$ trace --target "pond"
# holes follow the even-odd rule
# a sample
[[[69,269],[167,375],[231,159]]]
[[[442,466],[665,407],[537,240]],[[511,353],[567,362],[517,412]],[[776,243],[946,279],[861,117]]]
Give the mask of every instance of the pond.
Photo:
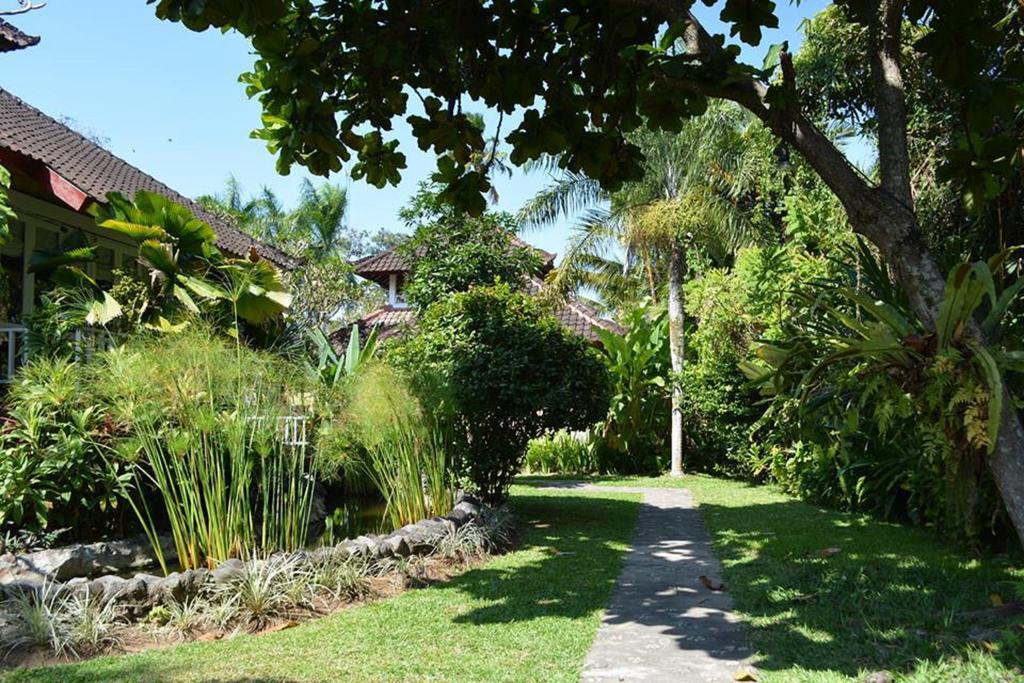
[[[378,498],[368,497],[349,498],[336,502],[338,503],[331,508],[325,521],[325,530],[319,541],[325,545],[332,545],[347,539],[366,534],[379,534],[391,531],[390,526],[385,519],[386,503]]]

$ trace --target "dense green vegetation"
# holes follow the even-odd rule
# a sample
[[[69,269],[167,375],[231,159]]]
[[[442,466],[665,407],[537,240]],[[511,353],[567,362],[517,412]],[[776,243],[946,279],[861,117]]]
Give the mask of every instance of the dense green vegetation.
[[[264,108],[265,126],[258,132],[285,170],[296,163],[323,175],[352,160],[351,175],[379,185],[399,182],[406,160],[389,128],[363,128],[406,115],[419,146],[437,153],[441,195],[476,215],[484,212],[498,137],[487,138],[463,100],[518,116],[504,139],[510,161],[564,171],[539,219],[605,200],[584,218],[585,236],[570,249],[579,267],[566,269],[567,281],[609,285],[597,293],[623,318],[642,292],[668,304],[673,413],[670,464],[750,471],[753,426],[782,434],[769,445],[796,469],[820,472],[797,487],[810,496],[915,519],[967,539],[1002,542],[1009,528],[1024,537],[1024,433],[1015,406],[1015,306],[1007,306],[1008,335],[993,334],[982,322],[999,304],[993,285],[984,304],[964,306],[945,285],[952,268],[994,258],[1006,267],[989,269],[1003,290],[1013,287],[1020,256],[995,256],[1022,241],[1020,126],[1024,12],[1007,2],[841,2],[809,21],[802,51],[771,45],[761,65],[744,64],[733,40],[757,47],[764,29],[779,25],[773,2],[711,2],[728,31],[709,34],[686,3],[604,2],[567,7],[558,2],[448,4],[409,23],[403,3],[331,6],[307,23],[299,0],[273,0],[256,7],[160,0],[155,13],[196,30],[233,27],[251,40],[260,57],[243,79]],[[838,425],[815,433],[813,418],[796,420],[758,404],[736,365],[754,362],[760,340],[784,347],[801,334],[796,322],[827,307],[865,327],[854,334],[880,345],[882,320],[865,283],[855,280],[856,297],[837,301],[837,291],[850,285],[838,260],[865,238],[883,268],[892,304],[913,330],[888,351],[913,358],[910,376],[927,375],[949,366],[950,389],[924,392],[904,374],[886,378],[885,365],[858,356],[853,347],[835,364],[836,330],[819,329],[810,368],[800,390],[779,397],[800,409],[834,409],[819,394],[877,412],[863,430],[871,446]],[[729,292],[747,291],[739,315],[714,323],[715,308],[702,306],[700,281],[725,279]],[[877,166],[856,170],[841,149],[851,133],[876,144]],[[891,472],[909,469],[922,480],[921,494],[938,502],[924,509],[908,504]],[[744,284],[738,247],[748,245],[761,272]],[[736,321],[737,336],[701,347],[699,338]],[[944,427],[908,444],[896,438],[937,424]],[[966,492],[950,492],[938,479],[965,481]],[[951,337],[938,328],[951,319],[964,327]],[[592,248],[603,240],[619,247],[618,255]],[[814,294],[817,304],[796,295],[797,284]],[[858,255],[853,271],[867,267]]]
[[[393,599],[350,609],[291,629],[258,636],[239,636],[223,642],[199,643],[131,655],[101,658],[79,664],[11,673],[2,680],[77,681],[108,679],[130,681],[194,679],[197,671],[209,679],[353,680],[357,681],[398,680],[431,677],[443,680],[576,681],[612,587],[635,520],[638,497],[627,494],[598,495],[514,489],[512,507],[527,526],[518,550],[468,571],[448,583],[406,593]]]
[[[603,366],[585,341],[560,325],[539,302],[502,284],[486,287],[475,287],[429,306],[421,315],[414,335],[388,349],[387,359],[406,372],[448,388],[448,396],[457,417],[455,434],[461,466],[472,488],[490,502],[501,502],[512,479],[521,469],[528,440],[549,430],[586,428],[601,415],[607,404],[607,377]]]

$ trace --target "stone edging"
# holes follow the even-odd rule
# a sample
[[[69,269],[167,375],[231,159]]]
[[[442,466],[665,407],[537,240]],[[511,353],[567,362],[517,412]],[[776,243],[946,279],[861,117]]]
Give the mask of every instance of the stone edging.
[[[181,601],[197,594],[202,586],[209,581],[217,583],[229,581],[243,574],[249,561],[230,558],[211,570],[203,568],[170,573],[166,576],[138,573],[130,578],[109,573],[92,579],[82,576],[66,579],[68,573],[97,567],[107,571],[137,567],[142,560],[136,544],[137,539],[43,551],[19,557],[7,556],[0,558],[0,588],[5,593],[22,590],[34,590],[46,581],[62,582],[64,589],[131,606],[132,611],[143,611],[166,600]],[[437,540],[452,531],[480,518],[483,511],[482,504],[469,497],[463,497],[448,514],[411,523],[387,535],[366,535],[343,541],[336,545],[297,551],[296,555],[314,562],[332,557],[346,558],[359,557],[371,561],[428,553],[434,550]],[[43,569],[46,560],[62,558],[66,561],[57,570],[48,572]],[[146,559],[147,565],[153,561],[151,552]],[[51,554],[40,558],[43,553]]]

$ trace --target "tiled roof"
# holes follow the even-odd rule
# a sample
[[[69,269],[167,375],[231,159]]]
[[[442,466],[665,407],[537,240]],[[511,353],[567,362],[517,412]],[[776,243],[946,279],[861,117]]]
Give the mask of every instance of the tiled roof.
[[[368,335],[373,328],[378,328],[378,339],[383,340],[396,335],[415,324],[415,312],[410,308],[394,308],[386,305],[374,311],[355,322],[358,327],[361,339],[365,340]],[[330,335],[330,340],[335,348],[342,349],[347,345],[351,331],[351,325],[346,325]]]
[[[555,310],[554,315],[564,327],[593,343],[599,342],[600,338],[594,329],[595,327],[604,329],[620,335],[625,333],[625,328],[613,321],[600,317],[596,310],[574,296],[570,296]],[[527,283],[526,291],[534,295],[539,295],[543,287],[543,282],[536,278],[530,278]]]
[[[39,36],[31,36],[24,33],[12,25],[1,19],[0,20],[0,52],[7,52],[21,49],[35,45],[40,42]]]
[[[280,266],[290,269],[297,265],[296,260],[271,246],[259,242],[164,184],[4,90],[0,88],[0,146],[44,164],[95,201],[105,202],[108,192],[119,192],[130,198],[139,190],[156,192],[189,208],[196,216],[210,224],[217,236],[216,244],[222,250],[237,256],[245,256],[252,247],[261,255]]]
[[[555,318],[566,328],[593,344],[600,343],[600,338],[593,328],[598,327],[619,334],[624,334],[626,329],[612,321],[601,318],[593,308],[574,297],[570,297],[554,313]],[[374,326],[378,328],[378,338],[382,340],[397,335],[410,328],[415,322],[415,311],[410,308],[394,308],[386,306],[374,311],[355,322],[360,332],[360,337],[364,340]],[[336,348],[341,349],[347,344],[351,331],[351,324],[336,331],[329,337]],[[538,278],[531,278],[527,283],[526,291],[536,297],[544,285]]]
[[[378,279],[373,275],[396,273],[406,273],[411,270],[397,246],[384,251],[353,262],[356,274],[374,280]],[[537,253],[543,263],[544,268],[549,269],[553,264],[556,255],[532,246],[518,238],[514,238],[512,243],[521,248],[530,249]]]

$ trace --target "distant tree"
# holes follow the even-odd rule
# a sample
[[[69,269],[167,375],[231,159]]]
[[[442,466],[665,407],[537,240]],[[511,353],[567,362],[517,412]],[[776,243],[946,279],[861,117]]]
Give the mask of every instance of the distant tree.
[[[295,257],[301,263],[288,277],[294,298],[290,315],[306,324],[327,328],[332,319],[356,317],[380,304],[383,296],[375,284],[358,281],[349,262],[376,248],[368,233],[351,229],[346,222],[348,195],[343,187],[328,183],[316,186],[306,178],[302,183],[298,206],[288,211],[273,191],[265,186],[255,196],[247,197],[241,185],[233,176],[229,176],[224,189],[218,193],[200,196],[197,200],[203,207],[253,236]]]
[[[490,285],[503,282],[515,290],[521,289],[527,277],[539,273],[541,262],[536,251],[516,241],[515,220],[509,213],[488,211],[476,217],[441,200],[436,189],[424,184],[408,205],[401,210],[400,216],[415,233],[398,247],[412,267],[412,277],[405,290],[408,302],[421,309],[455,292],[465,291],[475,286]]]
[[[747,197],[753,190],[752,158],[746,153],[750,143],[743,137],[745,118],[739,107],[716,103],[703,115],[686,122],[679,133],[636,131],[631,138],[644,153],[644,176],[609,195],[597,192],[590,183],[569,173],[526,205],[522,218],[533,224],[547,224],[570,209],[585,207],[587,202],[604,201],[608,207],[592,206],[580,232],[570,245],[566,258],[548,281],[553,288],[563,292],[580,284],[593,284],[613,294],[642,291],[646,283],[655,297],[661,292],[655,280],[667,289],[669,344],[672,370],[671,473],[678,477],[683,471],[682,443],[683,399],[681,382],[686,356],[683,283],[691,275],[688,254],[695,252],[722,259],[753,236]],[[623,285],[625,269],[613,274],[602,261],[605,244],[611,240],[623,247],[640,287]]]

